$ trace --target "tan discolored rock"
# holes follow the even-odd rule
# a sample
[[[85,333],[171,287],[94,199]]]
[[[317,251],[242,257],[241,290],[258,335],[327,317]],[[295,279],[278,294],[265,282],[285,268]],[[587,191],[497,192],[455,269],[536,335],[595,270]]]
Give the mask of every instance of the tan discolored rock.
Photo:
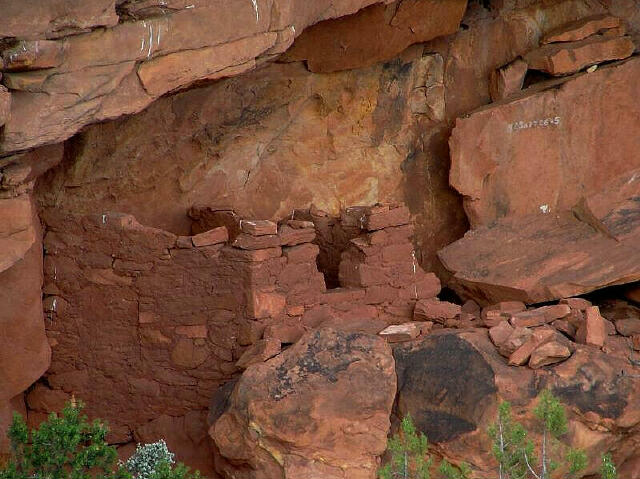
[[[4,86],[0,86],[0,126],[4,125],[10,117],[11,103],[11,95],[9,91]]]
[[[498,101],[506,98],[521,91],[528,68],[527,62],[519,59],[511,63],[492,72],[490,80],[490,93],[492,101]]]
[[[378,333],[382,337],[390,343],[396,343],[398,342],[409,341],[416,338],[421,332],[420,324],[416,322],[406,323],[398,325],[390,325]]]
[[[255,291],[251,291],[247,309],[249,317],[256,319],[271,317],[275,317],[283,311],[286,304],[286,297],[282,294],[275,292],[265,291],[267,292]]]
[[[571,351],[564,345],[554,341],[551,341],[540,346],[533,351],[529,360],[529,367],[536,369],[563,361],[571,356]]]
[[[541,41],[542,44],[557,42],[570,42],[582,40],[590,36],[605,30],[619,27],[621,24],[620,18],[611,15],[603,14],[586,17],[562,26],[547,33]]]
[[[338,478],[349,477],[374,478],[377,467],[376,456],[384,452],[396,385],[394,363],[390,348],[383,339],[360,333],[341,333],[327,328],[306,334],[294,345],[275,358],[247,369],[238,382],[228,400],[226,410],[209,430],[221,455],[218,471],[229,476],[240,470],[249,472],[243,477],[311,477]],[[321,450],[323,461],[314,460]]]

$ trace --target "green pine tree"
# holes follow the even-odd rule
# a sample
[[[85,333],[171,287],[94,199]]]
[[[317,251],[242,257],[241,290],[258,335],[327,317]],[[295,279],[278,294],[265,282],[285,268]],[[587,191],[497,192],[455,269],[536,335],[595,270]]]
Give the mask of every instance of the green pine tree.
[[[391,454],[391,461],[379,470],[379,479],[429,479],[430,476],[429,471],[432,461],[427,455],[428,449],[428,442],[426,437],[422,432],[418,433],[410,415],[407,415],[402,421],[400,431],[389,440],[388,449]]]
[[[561,446],[559,439],[566,433],[568,424],[565,410],[559,399],[552,395],[550,391],[544,389],[539,396],[534,412],[535,417],[540,421],[542,432],[542,442],[538,456],[536,455],[534,445],[527,437],[528,433],[523,426],[512,419],[510,405],[504,401],[499,407],[497,422],[489,428],[489,433],[493,440],[493,453],[499,465],[499,479],[550,479],[552,473],[561,464],[554,459],[555,453]],[[567,467],[567,479],[575,478],[587,466],[587,459],[585,453],[580,450],[569,450],[561,459]]]
[[[607,453],[602,456],[601,468],[600,469],[601,479],[617,479],[618,475],[617,476],[617,471],[614,463],[613,462],[611,454]]]
[[[533,443],[527,439],[527,431],[520,423],[513,421],[510,403],[505,401],[499,404],[497,422],[489,428],[489,434],[493,441],[492,451],[499,465],[499,479],[525,479],[529,476],[529,471],[527,467],[527,461],[536,462]]]
[[[459,467],[457,468],[451,464],[447,460],[443,460],[440,465],[439,470],[440,475],[442,479],[470,479],[471,470],[469,466],[465,463],[461,463]]]
[[[19,414],[15,414],[8,433],[11,442],[12,456],[6,467],[0,470],[0,479],[129,479],[130,475],[124,468],[118,465],[116,449],[106,443],[107,426],[97,420],[90,424],[82,413],[83,404],[73,401],[65,406],[60,416],[54,413],[50,414],[47,421],[43,422],[37,430],[29,432],[25,421]]]

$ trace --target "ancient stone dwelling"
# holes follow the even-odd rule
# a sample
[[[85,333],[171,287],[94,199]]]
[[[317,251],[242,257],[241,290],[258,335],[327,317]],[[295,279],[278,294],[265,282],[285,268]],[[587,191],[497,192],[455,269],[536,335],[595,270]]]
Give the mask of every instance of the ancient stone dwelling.
[[[108,442],[126,459],[138,444],[164,439],[179,460],[211,479],[374,479],[389,439],[408,412],[433,445],[435,454],[455,464],[467,461],[475,479],[497,478],[487,430],[501,401],[510,400],[517,419],[532,424],[532,405],[539,392],[549,388],[567,407],[570,428],[563,441],[588,453],[589,461],[581,477],[596,478],[601,454],[610,451],[623,479],[640,479],[640,0],[0,0],[0,459],[10,454],[6,431],[15,410],[34,428],[72,397],[85,401],[87,415],[109,421]]]

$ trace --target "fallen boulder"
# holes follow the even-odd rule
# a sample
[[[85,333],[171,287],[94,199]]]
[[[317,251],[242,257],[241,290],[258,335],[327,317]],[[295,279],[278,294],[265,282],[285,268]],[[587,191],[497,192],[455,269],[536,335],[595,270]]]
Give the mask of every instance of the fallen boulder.
[[[452,462],[465,461],[470,464],[475,477],[496,477],[496,466],[491,453],[491,441],[487,433],[488,427],[496,421],[496,405],[504,399],[513,405],[514,419],[526,425],[527,429],[534,423],[533,410],[536,404],[535,399],[542,389],[548,389],[566,405],[570,431],[563,439],[569,446],[584,449],[590,460],[583,474],[587,477],[598,472],[602,450],[613,451],[614,461],[623,470],[638,461],[637,436],[628,432],[640,424],[640,382],[637,378],[637,367],[629,364],[624,349],[617,354],[608,354],[591,346],[575,345],[575,351],[571,355],[571,345],[553,338],[534,348],[528,367],[508,367],[505,358],[499,356],[484,330],[476,329],[462,332],[436,331],[423,339],[395,346],[394,353],[398,378],[397,413],[400,418],[410,412],[419,430],[427,435],[431,443],[437,443],[438,452]],[[533,430],[530,438],[537,443],[542,439]]]
[[[637,247],[640,241],[640,170],[634,170],[617,178],[599,192],[581,200],[577,209],[552,215],[532,215],[521,218],[514,216],[498,221],[493,225],[472,230],[461,239],[440,251],[439,256],[446,268],[455,274],[450,284],[461,296],[491,303],[499,301],[516,300],[532,303],[548,301],[578,295],[609,286],[634,282],[640,280],[640,251]]]
[[[385,450],[391,410],[396,392],[396,378],[391,350],[384,339],[362,333],[345,333],[326,328],[307,333],[293,346],[269,361],[251,366],[244,372],[227,402],[228,407],[209,430],[221,455],[217,468],[225,477],[274,479],[333,478],[373,479],[376,475],[378,458]]]

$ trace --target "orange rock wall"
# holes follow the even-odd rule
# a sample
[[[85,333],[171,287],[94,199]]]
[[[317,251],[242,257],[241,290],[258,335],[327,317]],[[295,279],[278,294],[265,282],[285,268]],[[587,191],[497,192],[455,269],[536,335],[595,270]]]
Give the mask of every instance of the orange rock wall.
[[[209,474],[212,470],[213,455],[206,437],[206,412],[214,390],[241,371],[235,364],[248,347],[264,337],[290,344],[305,331],[322,324],[377,332],[389,324],[410,321],[415,300],[436,296],[441,286],[434,274],[426,274],[415,262],[407,209],[402,207],[390,227],[360,234],[343,255],[344,287],[328,291],[315,263],[319,248],[310,242],[316,236],[313,228],[297,229],[281,226],[279,235],[257,236],[238,234],[227,244],[192,246],[200,236],[186,239],[159,229],[142,226],[130,215],[111,213],[100,215],[72,215],[49,209],[41,214],[46,224],[44,300],[47,334],[53,350],[52,364],[41,382],[27,397],[30,424],[35,425],[72,394],[86,402],[89,415],[108,419],[111,429],[110,441],[124,446],[131,441],[150,441],[164,438],[181,459]]]

